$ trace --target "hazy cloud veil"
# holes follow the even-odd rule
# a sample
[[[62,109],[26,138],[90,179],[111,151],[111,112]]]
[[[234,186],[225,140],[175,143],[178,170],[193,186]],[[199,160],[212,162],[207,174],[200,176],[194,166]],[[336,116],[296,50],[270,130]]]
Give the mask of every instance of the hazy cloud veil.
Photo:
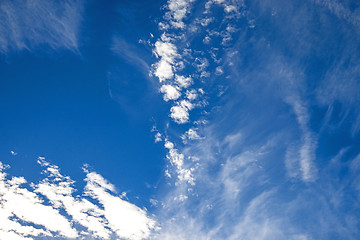
[[[181,142],[178,136],[165,136],[165,147],[169,149],[169,169],[164,173],[170,177],[177,175],[172,189],[164,197],[158,213],[162,227],[155,239],[328,239],[355,239],[358,234],[359,219],[356,215],[359,195],[348,195],[344,191],[355,191],[354,165],[357,160],[358,148],[357,143],[358,109],[355,103],[359,98],[348,86],[358,90],[359,65],[354,60],[359,58],[359,47],[355,45],[359,37],[359,25],[358,4],[348,5],[333,1],[296,1],[292,2],[276,1],[187,1],[173,0],[168,2],[164,19],[158,26],[162,32],[154,45],[154,51],[159,60],[154,65],[153,74],[160,80],[164,101],[173,101],[169,116],[178,124],[187,124]],[[353,140],[352,144],[345,146],[340,144],[330,154],[328,141],[336,138],[337,131],[345,131]],[[179,79],[191,78],[191,84],[183,87]],[[348,176],[341,174],[340,165],[349,172]],[[338,176],[334,179],[331,174]]]

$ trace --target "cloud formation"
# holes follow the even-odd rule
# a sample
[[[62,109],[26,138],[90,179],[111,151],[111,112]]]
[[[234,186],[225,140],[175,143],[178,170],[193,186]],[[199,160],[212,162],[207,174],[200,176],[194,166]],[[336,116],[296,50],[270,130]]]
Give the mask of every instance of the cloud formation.
[[[358,179],[355,174],[358,170],[358,141],[359,117],[358,98],[354,91],[358,88],[358,48],[353,44],[359,40],[357,33],[350,34],[358,18],[355,3],[340,4],[336,1],[291,2],[273,1],[239,1],[211,0],[204,2],[196,2],[198,11],[188,12],[189,16],[183,18],[184,28],[171,29],[173,43],[186,71],[178,70],[167,80],[176,85],[176,75],[191,76],[193,83],[186,89],[181,88],[182,94],[170,109],[170,117],[182,126],[170,129],[179,134],[168,138],[166,149],[177,149],[173,154],[168,154],[169,168],[165,174],[175,173],[176,184],[157,204],[160,208],[157,212],[162,229],[158,232],[155,239],[303,239],[356,238],[360,231],[354,227],[360,224],[355,212],[358,207],[359,196],[352,196],[358,187],[350,186]],[[178,181],[177,169],[185,163],[195,181],[193,185]],[[205,106],[200,115],[196,110],[191,112],[182,107],[182,98],[186,98],[195,108]],[[338,137],[345,135],[352,151],[341,149]],[[197,103],[205,94],[210,105]],[[199,88],[204,89],[204,95],[199,94]],[[338,155],[332,159],[332,153],[338,151]],[[314,28],[314,23],[318,23],[321,28]],[[329,52],[328,46],[333,46],[334,50]],[[205,124],[195,125],[205,119]],[[329,143],[329,137],[335,142]],[[328,8],[319,7],[317,3]],[[179,143],[179,135],[183,142]]]
[[[155,48],[154,53],[160,58],[159,62],[155,64],[155,68],[154,75],[159,78],[160,82],[174,78],[173,77],[176,63],[175,59],[179,57],[176,46],[173,44],[169,42],[157,41],[155,44]]]
[[[161,89],[160,87],[160,92],[162,92],[164,94],[163,97],[165,101],[173,100],[177,100],[181,95],[181,94],[178,89],[178,88],[171,85],[162,85]]]
[[[195,183],[195,178],[193,177],[193,173],[194,169],[190,167],[190,168],[186,166],[185,162],[185,158],[184,154],[180,153],[179,152],[174,146],[174,144],[168,140],[167,140],[164,145],[168,150],[167,158],[172,166],[174,167],[174,172],[176,173],[177,177],[178,183],[182,183],[183,182],[191,184],[189,185],[194,185]]]
[[[85,168],[86,177],[85,180],[86,184],[83,195],[74,197],[73,195],[76,190],[74,187],[74,182],[70,177],[62,175],[58,167],[49,163],[44,158],[39,157],[38,162],[44,169],[45,178],[37,184],[33,183],[30,184],[32,190],[22,186],[28,182],[22,177],[13,177],[9,180],[5,171],[7,167],[0,163],[0,212],[2,213],[0,217],[0,236],[5,239],[35,239],[40,236],[57,237],[61,236],[70,239],[76,239],[86,237],[94,237],[98,239],[111,239],[116,236],[125,239],[137,240],[147,238],[155,227],[155,221],[148,217],[146,211],[128,202],[121,197],[117,196],[115,187],[100,175],[94,172],[90,172]]]
[[[194,107],[194,105],[190,102],[186,100],[181,100],[183,101],[178,102],[176,106],[171,107],[170,112],[171,112],[170,116],[176,123],[180,124],[187,123],[189,120],[189,111],[193,109]]]
[[[178,28],[182,29],[186,27],[183,21],[189,11],[191,6],[191,2],[195,1],[193,0],[169,0],[166,6],[167,7],[169,11],[165,13],[165,19],[169,21],[166,23],[161,23],[160,26],[162,28],[169,28],[170,26],[174,28]]]

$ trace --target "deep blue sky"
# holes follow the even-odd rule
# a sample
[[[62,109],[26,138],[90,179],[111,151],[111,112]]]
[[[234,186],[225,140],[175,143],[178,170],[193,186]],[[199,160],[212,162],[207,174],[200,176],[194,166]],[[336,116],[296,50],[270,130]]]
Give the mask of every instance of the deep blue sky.
[[[0,239],[42,239],[45,234],[48,238],[81,239],[86,235],[91,239],[270,239],[358,239],[360,235],[359,177],[360,165],[360,13],[360,4],[356,1],[211,0],[207,1],[174,0],[164,1],[51,1],[28,0],[0,2],[0,164],[0,188]],[[41,220],[51,218],[60,223],[55,226]],[[35,230],[21,230],[24,225],[32,226]],[[39,209],[36,216],[25,209]],[[92,208],[85,201],[94,203]]]

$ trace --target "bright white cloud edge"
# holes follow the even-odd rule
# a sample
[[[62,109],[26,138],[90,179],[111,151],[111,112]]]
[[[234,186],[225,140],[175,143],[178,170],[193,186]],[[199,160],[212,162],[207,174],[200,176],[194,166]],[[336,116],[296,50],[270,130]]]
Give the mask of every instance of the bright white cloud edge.
[[[5,171],[7,167],[0,162],[0,214],[0,238],[5,239],[34,239],[41,236],[55,237],[60,236],[72,239],[82,238],[86,236],[101,239],[112,239],[116,236],[125,239],[134,240],[147,239],[156,226],[156,221],[147,216],[147,211],[125,200],[123,196],[117,196],[115,187],[106,180],[99,174],[84,169],[86,176],[85,180],[86,184],[83,196],[73,196],[74,190],[74,181],[69,177],[61,174],[58,167],[49,163],[40,156],[38,163],[45,168],[44,172],[45,178],[38,184],[30,183],[32,190],[22,186],[28,182],[22,177],[13,177],[9,179]]]

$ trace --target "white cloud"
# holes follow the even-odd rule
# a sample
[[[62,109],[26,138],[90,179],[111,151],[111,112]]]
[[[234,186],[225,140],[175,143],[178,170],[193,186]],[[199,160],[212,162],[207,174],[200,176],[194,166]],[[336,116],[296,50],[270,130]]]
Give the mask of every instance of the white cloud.
[[[174,71],[175,59],[179,57],[179,55],[177,52],[176,46],[174,44],[167,42],[157,41],[155,44],[155,48],[154,52],[159,58],[160,56],[160,61],[154,65],[155,68],[154,75],[158,77],[160,81],[160,82],[173,78],[174,74]]]
[[[164,93],[163,97],[165,101],[173,100],[177,100],[181,95],[178,88],[171,85],[164,85],[160,88],[160,92]]]
[[[176,38],[177,37],[172,34],[167,34],[165,31],[160,37],[161,41],[166,42],[171,42],[175,41]]]
[[[228,13],[232,12],[236,12],[237,10],[237,8],[233,5],[227,5],[226,7],[225,5],[224,11]]]
[[[209,65],[209,61],[205,58],[195,58],[194,66],[196,67],[199,72],[201,72],[205,70]]]
[[[185,25],[183,21],[187,13],[189,12],[191,3],[195,0],[169,0],[168,3],[167,8],[169,9],[169,13],[168,11],[165,16],[167,20],[169,20],[170,25],[175,28],[179,28],[181,29],[185,27]]]
[[[163,141],[162,140],[162,134],[158,132],[155,134],[155,143]]]
[[[205,36],[203,40],[203,43],[208,44],[210,43],[211,38],[209,36]]]
[[[102,205],[104,209],[104,216],[107,220],[109,224],[108,226],[121,238],[133,240],[143,239],[149,237],[151,231],[155,226],[155,221],[147,217],[146,211],[118,197],[114,196],[110,193],[108,191],[114,192],[115,188],[100,175],[93,172],[88,172],[85,180],[87,183],[85,189],[85,194],[99,201]]]
[[[210,73],[206,71],[203,71],[202,73],[201,71],[200,78],[206,78],[210,77]]]
[[[316,177],[316,173],[317,171],[314,165],[315,157],[316,144],[316,140],[312,136],[310,132],[308,132],[304,134],[303,139],[303,144],[300,149],[300,163],[302,175],[302,179],[305,181],[314,181]]]
[[[198,140],[202,139],[195,128],[190,128],[189,130],[184,133],[181,137],[183,140],[184,141],[186,142],[186,140]]]
[[[191,90],[189,91],[190,90],[186,91],[186,98],[190,100],[191,101],[192,101],[198,98],[198,95],[196,90],[194,89]]]
[[[216,4],[221,5],[224,9],[224,10],[227,15],[227,17],[237,16],[239,11],[240,6],[244,5],[244,3],[243,1],[239,1],[217,0],[210,0],[206,2],[205,7],[205,13],[209,13],[212,6],[212,5]]]
[[[179,75],[175,75],[175,80],[180,87],[187,88],[192,84],[193,84],[193,79],[190,77],[186,77]]]
[[[5,53],[10,51],[27,50],[32,50],[37,47],[44,44],[54,49],[69,49],[75,51],[78,47],[79,30],[82,17],[83,1],[68,1],[68,0],[57,2],[46,0],[29,0],[23,1],[16,0],[12,1],[0,1],[0,52]]]
[[[31,192],[25,188],[21,188],[20,185],[26,183],[25,179],[21,178],[12,178],[12,180],[2,180],[0,183],[0,195],[1,209],[10,213],[8,216],[8,220],[12,217],[16,217],[23,221],[43,226],[47,231],[56,232],[65,237],[72,238],[76,238],[78,235],[77,231],[71,226],[70,222],[55,209],[50,206],[44,205],[42,200],[35,193]],[[28,228],[29,232],[26,232],[27,235],[42,233],[31,228]],[[26,230],[24,228],[20,228],[17,232]]]
[[[210,17],[206,17],[202,19],[199,19],[200,24],[204,27],[208,26],[214,19],[215,18]]]
[[[182,100],[181,102],[180,100],[180,105],[183,107],[189,109],[187,110],[192,110],[194,107],[194,105],[188,101],[186,100]]]
[[[169,42],[167,42],[157,41],[155,44],[155,53],[159,56],[163,58],[167,61],[171,63],[174,63],[174,59],[178,56],[177,50],[175,45]]]
[[[226,31],[224,32],[220,35],[224,38],[222,38],[222,43],[220,44],[224,45],[228,45],[232,40],[232,36],[230,32]]]
[[[216,67],[216,69],[215,74],[218,75],[222,75],[224,72],[222,67],[220,66]]]
[[[188,122],[190,117],[189,111],[195,107],[190,101],[197,99],[199,95],[197,94],[196,90],[186,90],[186,92],[181,91],[188,88],[194,83],[191,75],[185,76],[177,73],[184,69],[185,71],[186,64],[189,64],[189,58],[193,62],[193,66],[196,67],[199,72],[201,78],[209,77],[210,73],[204,70],[209,66],[209,61],[204,56],[204,54],[196,58],[192,57],[193,52],[189,44],[183,45],[179,45],[176,43],[186,41],[187,35],[186,31],[193,32],[190,28],[194,29],[195,25],[207,26],[214,19],[213,17],[195,18],[195,24],[191,25],[189,29],[183,32],[185,25],[184,20],[191,7],[193,0],[169,0],[164,8],[168,10],[165,14],[164,21],[159,23],[159,27],[163,32],[160,38],[155,42],[153,52],[159,59],[153,66],[151,73],[159,79],[160,83],[167,80],[175,80],[168,84],[160,86],[160,92],[164,93],[163,99],[166,101],[179,99],[182,94],[186,94],[187,100],[183,100],[179,102],[174,103],[170,109],[170,116],[176,123],[181,124]],[[174,33],[174,28],[181,30]],[[179,50],[177,48],[181,46]],[[195,106],[201,106],[200,104]]]
[[[85,170],[87,174],[86,180],[85,194],[89,197],[98,202],[98,205],[84,197],[73,197],[74,189],[74,181],[67,176],[63,176],[60,172],[58,167],[47,162],[43,157],[38,157],[38,163],[45,168],[44,173],[47,177],[38,184],[31,183],[30,186],[35,190],[31,191],[26,188],[20,187],[28,182],[22,177],[14,177],[8,180],[4,171],[6,167],[0,162],[0,239],[32,239],[37,236],[62,237],[69,239],[88,237],[93,237],[99,239],[111,239],[115,232],[119,237],[131,240],[135,240],[147,238],[155,226],[155,221],[147,217],[146,211],[122,199],[123,195],[120,197],[115,195],[115,186],[108,182],[99,174]],[[82,226],[82,231],[79,232],[74,226]],[[44,196],[50,203],[46,203]],[[35,224],[35,226],[28,225]]]
[[[156,69],[154,74],[159,78],[160,82],[167,80],[172,78],[174,74],[172,65],[168,62],[162,59],[156,64]]]
[[[182,124],[188,122],[189,118],[189,114],[187,109],[179,105],[171,107],[170,112],[171,112],[170,117],[176,122],[180,124]]]
[[[53,236],[49,232],[42,229],[40,229],[30,226],[24,226],[19,223],[15,218],[11,219],[12,216],[13,218],[13,214],[9,209],[5,209],[1,203],[0,208],[0,239],[33,239],[31,238],[25,237],[29,235],[34,236]]]
[[[184,100],[183,100],[175,106],[171,107],[170,112],[171,112],[170,116],[175,122],[179,124],[183,124],[189,121],[189,111],[193,109],[193,104],[188,101]]]
[[[188,198],[188,196],[181,194],[178,196],[174,197],[174,201],[178,201],[183,202],[187,200]]]
[[[26,237],[22,237],[24,236],[18,234],[17,232],[16,234],[16,229],[11,229],[9,232],[8,230],[4,231],[2,230],[4,229],[0,229],[0,238],[3,239],[20,240],[33,240],[33,238]]]
[[[168,140],[165,142],[165,146],[168,150],[167,158],[172,166],[174,166],[178,179],[181,182],[186,182],[190,184],[190,185],[194,185],[195,183],[195,179],[193,176],[193,169],[191,168],[186,168],[184,162],[184,154],[178,152],[178,150],[174,148],[174,144]]]
[[[63,208],[72,218],[72,220],[87,228],[94,237],[98,237],[104,239],[108,239],[112,232],[106,228],[107,221],[102,216],[104,215],[104,211],[97,206],[86,199],[76,198],[72,197],[72,193],[76,190],[71,186],[75,183],[71,179],[60,174],[57,166],[49,164],[41,160],[40,164],[47,167],[46,172],[51,179],[51,181],[47,178],[38,184],[35,189],[35,192],[40,193],[45,196],[50,200],[54,207],[59,208]]]
[[[164,145],[165,147],[165,148],[169,149],[173,149],[174,148],[174,144],[171,142],[167,140],[166,140]]]
[[[317,141],[315,137],[308,127],[309,121],[309,115],[307,109],[301,101],[296,99],[291,98],[287,100],[292,106],[296,115],[298,123],[302,132],[302,144],[299,150],[298,155],[299,162],[300,166],[301,176],[302,180],[307,182],[312,181],[316,179],[317,170],[314,164],[315,158],[315,151],[317,147]],[[289,159],[286,161],[295,161],[290,159]],[[294,163],[290,165],[294,166]],[[290,174],[294,176],[294,173]]]

